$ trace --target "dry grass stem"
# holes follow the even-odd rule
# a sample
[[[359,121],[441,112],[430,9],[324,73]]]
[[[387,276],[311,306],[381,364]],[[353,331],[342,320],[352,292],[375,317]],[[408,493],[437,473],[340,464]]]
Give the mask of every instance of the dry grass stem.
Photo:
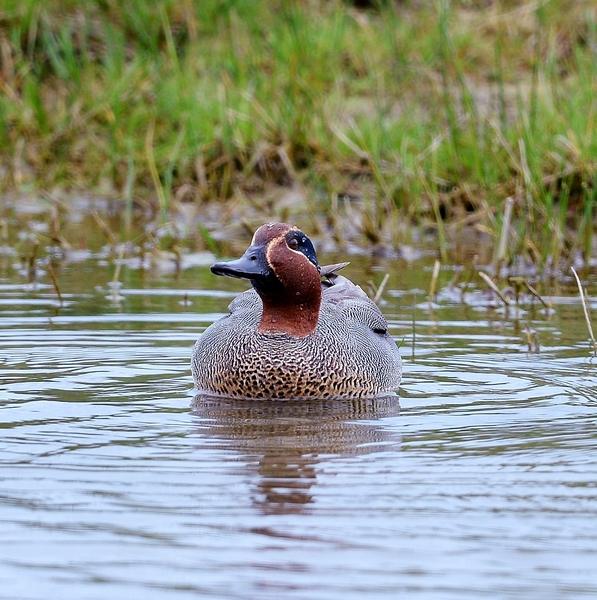
[[[59,302],[62,307],[63,301],[61,294],[60,288],[54,269],[51,262],[48,262],[48,271],[58,298]]]
[[[525,327],[525,331],[527,342],[527,348],[529,353],[532,352],[533,346],[533,344],[532,333],[530,328],[527,324]]]
[[[98,225],[108,240],[111,248],[115,246],[117,242],[114,235],[108,226],[99,215],[96,211],[92,211],[92,215],[95,221]]]
[[[375,303],[379,303],[380,300],[388,280],[389,280],[389,273],[386,273],[382,281],[377,289],[374,297],[373,300]]]
[[[429,291],[429,303],[433,303],[435,300],[437,282],[440,270],[440,266],[441,264],[439,260],[435,260],[430,286]]]
[[[550,301],[546,301],[525,279],[523,282],[524,286],[526,287],[530,294],[537,298],[543,305],[546,308],[550,309],[552,308],[552,304]]]
[[[525,329],[527,343],[528,353],[534,352],[535,353],[540,353],[540,346],[539,337],[537,331],[533,332],[530,327],[526,324]]]
[[[489,276],[485,273],[480,271],[479,274],[481,277],[487,284],[498,296],[506,306],[510,306],[510,300],[505,296],[503,294],[497,286]]]
[[[510,228],[512,214],[512,210],[514,202],[512,198],[508,197],[505,201],[504,215],[498,249],[494,262],[494,273],[498,276],[502,264],[504,260],[506,252],[508,236]]]
[[[597,343],[594,336],[589,312],[586,299],[586,295],[584,291],[577,273],[573,266],[571,270],[576,280],[582,305],[587,326],[590,335],[590,339],[593,350],[594,356],[597,357]]]

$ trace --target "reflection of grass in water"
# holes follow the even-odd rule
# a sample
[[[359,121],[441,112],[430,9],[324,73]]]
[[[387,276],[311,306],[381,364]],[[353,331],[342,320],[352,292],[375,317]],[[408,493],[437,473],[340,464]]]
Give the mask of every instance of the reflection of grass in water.
[[[369,243],[404,242],[406,222],[435,227],[443,262],[449,259],[448,247],[452,231],[471,224],[497,238],[501,231],[504,197],[513,197],[511,251],[504,259],[522,255],[541,267],[581,251],[586,259],[592,252],[594,176],[597,148],[595,129],[596,8],[590,1],[508,4],[455,5],[446,1],[408,5],[380,2],[378,10],[358,11],[347,2],[297,3],[237,1],[224,8],[216,1],[97,3],[6,1],[3,6],[1,107],[5,124],[0,133],[6,189],[27,186],[90,189],[124,198],[128,223],[134,197],[155,196],[163,219],[183,201],[198,204],[207,199],[227,200],[232,211],[239,212],[247,203],[268,216],[285,217],[287,210],[261,199],[268,184],[299,185],[313,201],[302,208],[313,216],[324,214],[340,239],[349,220]]]

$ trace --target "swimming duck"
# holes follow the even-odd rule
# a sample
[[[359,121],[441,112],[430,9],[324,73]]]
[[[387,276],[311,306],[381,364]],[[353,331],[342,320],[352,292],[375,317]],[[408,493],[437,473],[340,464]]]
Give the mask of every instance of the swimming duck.
[[[336,272],[349,263],[320,267],[311,240],[297,227],[284,223],[268,223],[258,228],[249,247],[241,258],[228,262],[218,262],[210,267],[214,274],[250,280],[253,288],[237,296],[229,306],[229,313],[206,329],[194,346],[192,358],[192,372],[198,392],[237,398],[336,398],[373,397],[391,393],[398,389],[401,377],[401,360],[397,346],[389,334],[387,322],[376,304],[358,286]]]

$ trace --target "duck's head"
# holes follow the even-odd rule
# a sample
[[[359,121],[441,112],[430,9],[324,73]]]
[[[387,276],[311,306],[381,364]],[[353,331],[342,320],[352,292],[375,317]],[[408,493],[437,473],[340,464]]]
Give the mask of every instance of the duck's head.
[[[295,337],[303,337],[311,333],[316,328],[321,300],[321,286],[320,269],[312,242],[307,235],[296,227],[285,223],[268,223],[260,227],[254,234],[251,245],[241,258],[232,261],[215,263],[211,268],[213,274],[248,279],[263,301],[263,315],[258,331],[262,333],[286,333]]]

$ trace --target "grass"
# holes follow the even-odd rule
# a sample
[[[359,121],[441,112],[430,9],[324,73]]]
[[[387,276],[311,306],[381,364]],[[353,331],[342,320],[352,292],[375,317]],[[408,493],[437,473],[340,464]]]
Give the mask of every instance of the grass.
[[[591,0],[497,1],[379,2],[360,10],[347,1],[149,0],[75,2],[62,0],[4,0],[0,9],[0,188],[6,195],[46,191],[63,196],[82,190],[124,200],[128,220],[135,204],[149,205],[166,221],[180,203],[195,203],[200,218],[209,203],[221,203],[231,215],[250,205],[267,218],[287,217],[289,212],[263,200],[272,186],[298,187],[307,200],[300,208],[333,230],[334,239],[341,239],[350,221],[368,244],[402,244],[413,225],[433,229],[443,262],[450,260],[450,238],[466,225],[500,240],[506,197],[514,200],[506,262],[522,256],[542,270],[558,268],[576,256],[591,257],[597,187],[597,9]]]

